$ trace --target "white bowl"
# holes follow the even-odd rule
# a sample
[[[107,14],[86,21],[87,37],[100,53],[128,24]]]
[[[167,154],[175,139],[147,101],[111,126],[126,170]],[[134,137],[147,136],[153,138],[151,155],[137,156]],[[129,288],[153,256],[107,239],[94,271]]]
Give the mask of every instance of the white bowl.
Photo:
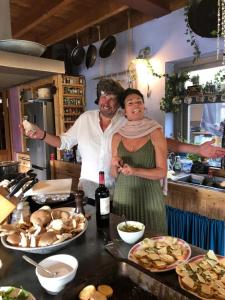
[[[134,232],[130,232],[121,230],[122,228],[125,224],[125,222],[122,222],[117,225],[117,230],[120,237],[123,241],[129,244],[132,244],[139,240],[143,236],[145,229],[145,225],[142,223],[135,221],[126,221],[127,225],[131,225],[136,227],[140,229],[139,231]]]
[[[43,260],[39,263],[40,265],[49,269],[52,271],[58,270],[60,269],[59,264],[62,263],[66,264],[69,269],[71,266],[71,270],[70,270],[65,274],[61,276],[49,277],[49,275],[38,267],[36,267],[36,275],[38,278],[40,283],[45,290],[50,294],[54,295],[58,293],[62,290],[64,289],[65,285],[74,279],[78,266],[78,262],[76,258],[70,255],[64,254],[60,254],[56,255],[50,256]]]

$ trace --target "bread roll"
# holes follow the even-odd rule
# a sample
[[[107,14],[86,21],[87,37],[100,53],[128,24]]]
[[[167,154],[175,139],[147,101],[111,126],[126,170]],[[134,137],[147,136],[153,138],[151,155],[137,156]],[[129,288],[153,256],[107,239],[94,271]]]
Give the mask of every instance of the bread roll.
[[[90,300],[107,300],[107,297],[98,291],[94,291],[91,297],[90,296]]]
[[[91,297],[96,290],[94,285],[89,285],[85,287],[81,290],[81,291],[79,295],[79,299],[82,300],[90,300]]]
[[[112,290],[111,286],[107,285],[99,285],[97,288],[98,291],[107,297],[111,297],[113,294],[113,288]]]

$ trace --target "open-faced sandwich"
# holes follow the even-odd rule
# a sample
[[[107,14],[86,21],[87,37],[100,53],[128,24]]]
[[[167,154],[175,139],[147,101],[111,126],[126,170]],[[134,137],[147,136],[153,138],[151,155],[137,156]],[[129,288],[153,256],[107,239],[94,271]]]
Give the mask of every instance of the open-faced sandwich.
[[[216,256],[212,250],[209,250],[206,255],[194,257],[187,262],[179,265],[176,267],[176,271],[179,276],[179,281],[182,288],[188,291],[202,299],[225,299],[225,257]]]
[[[179,263],[184,261],[190,257],[191,251],[189,245],[182,240],[174,237],[166,236],[161,236],[163,237],[147,238],[140,243],[134,246],[131,250],[129,254],[129,258],[143,267],[152,271],[156,271],[165,270],[173,268]]]

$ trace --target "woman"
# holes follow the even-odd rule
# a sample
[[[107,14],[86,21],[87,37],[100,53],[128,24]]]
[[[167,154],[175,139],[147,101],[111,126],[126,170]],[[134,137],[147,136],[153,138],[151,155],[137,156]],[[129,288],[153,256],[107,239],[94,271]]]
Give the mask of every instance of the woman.
[[[162,128],[158,123],[153,120],[144,117],[144,101],[143,96],[139,90],[128,88],[124,94],[121,105],[125,110],[125,115],[127,118],[127,123],[113,136],[112,143],[112,155],[111,174],[116,177],[116,182],[113,200],[114,213],[125,214],[128,219],[137,220],[149,225],[152,231],[164,234],[167,232],[165,207],[160,179],[166,177],[167,171],[167,149],[166,140],[163,135]]]

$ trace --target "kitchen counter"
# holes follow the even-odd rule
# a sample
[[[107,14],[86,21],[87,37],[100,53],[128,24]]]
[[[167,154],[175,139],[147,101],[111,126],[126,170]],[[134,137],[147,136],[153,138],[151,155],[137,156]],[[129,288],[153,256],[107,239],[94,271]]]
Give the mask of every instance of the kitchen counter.
[[[78,299],[77,296],[82,287],[87,284],[110,284],[113,288],[116,296],[111,299],[123,300],[128,299],[158,299],[149,293],[140,289],[137,284],[126,281],[126,285],[121,278],[115,279],[115,273],[119,265],[122,272],[125,272],[126,260],[122,263],[118,261],[126,258],[131,246],[119,241],[115,226],[121,221],[121,218],[112,214],[110,217],[110,226],[109,230],[96,230],[95,209],[91,206],[86,204],[85,209],[91,216],[87,230],[82,236],[75,240],[65,248],[53,254],[61,253],[70,254],[74,256],[78,259],[79,265],[75,279],[59,294],[55,296],[48,295],[42,287],[41,287],[35,274],[35,268],[22,259],[23,252],[7,249],[0,245],[0,257],[3,262],[3,266],[0,270],[0,286],[21,286],[29,291],[35,296],[37,300],[71,300]],[[140,272],[140,270],[133,268],[132,277],[137,272],[138,283],[141,285],[140,274],[146,277],[145,279],[149,282],[153,280],[159,287],[158,292],[164,290],[169,292],[164,296],[159,299],[180,299],[184,300],[197,298],[181,289],[178,282],[177,276],[174,270],[168,272],[154,273],[150,274],[148,271]],[[108,247],[114,255],[121,258],[118,260],[105,250],[105,244],[111,239],[115,242]],[[26,254],[35,260],[39,261],[50,255],[30,254]],[[204,252],[201,248],[192,247],[192,257]],[[145,237],[149,237],[153,234],[146,228]],[[177,296],[168,298],[168,294],[175,292]],[[157,293],[157,289],[153,289],[153,293]],[[151,285],[147,283],[148,288]]]

